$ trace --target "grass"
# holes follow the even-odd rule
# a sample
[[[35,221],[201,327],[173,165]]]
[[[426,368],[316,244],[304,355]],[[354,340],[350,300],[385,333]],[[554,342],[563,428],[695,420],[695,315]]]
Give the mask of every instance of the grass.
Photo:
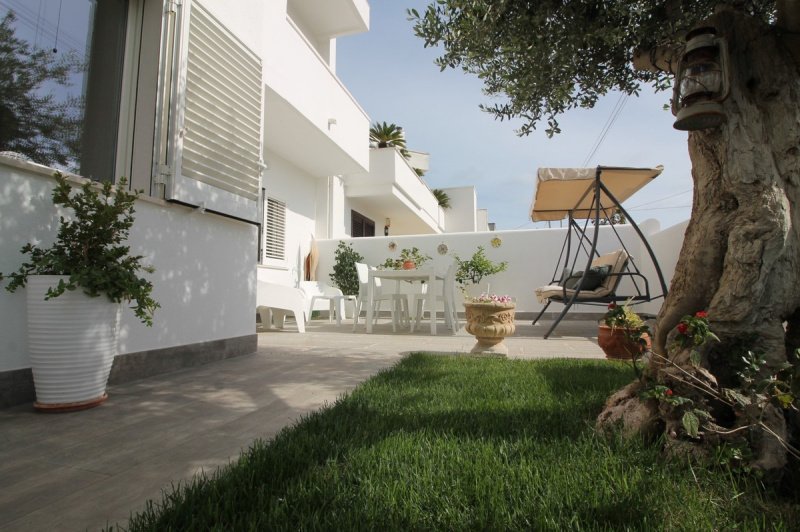
[[[657,447],[619,438],[605,439],[594,434],[593,422],[608,394],[632,379],[627,366],[600,361],[529,361],[416,354],[374,377],[332,405],[306,417],[270,442],[257,441],[239,460],[209,479],[201,478],[170,493],[130,520],[129,530],[466,530],[718,530],[791,529],[799,519],[797,507],[773,498],[753,480],[742,479],[721,468],[700,468],[664,460]]]

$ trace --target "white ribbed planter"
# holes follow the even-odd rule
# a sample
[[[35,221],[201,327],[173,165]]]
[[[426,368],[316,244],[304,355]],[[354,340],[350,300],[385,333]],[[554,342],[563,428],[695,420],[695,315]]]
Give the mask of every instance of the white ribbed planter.
[[[61,276],[40,275],[29,277],[27,283],[28,343],[37,400],[35,407],[44,410],[72,410],[96,406],[106,399],[106,385],[113,360],[118,351],[118,335],[121,304],[110,302],[106,296],[88,297],[81,290],[69,291],[55,298],[45,301],[44,297],[48,288],[57,284]]]

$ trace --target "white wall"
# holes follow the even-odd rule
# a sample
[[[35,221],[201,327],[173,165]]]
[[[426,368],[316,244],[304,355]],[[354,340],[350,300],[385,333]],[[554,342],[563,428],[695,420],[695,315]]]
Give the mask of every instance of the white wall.
[[[445,222],[444,225],[446,233],[465,232],[474,232],[476,229],[476,215],[477,203],[475,186],[466,186],[464,187],[451,187],[442,189],[450,198],[451,209],[444,209]]]
[[[657,259],[668,289],[670,289],[671,280],[674,275],[676,265],[682,248],[685,232],[689,222],[688,220],[653,234],[648,237],[650,245],[656,255]],[[640,254],[643,260],[644,266],[641,272],[651,280],[651,290],[660,290],[651,261],[644,260],[646,252],[644,248]],[[664,300],[658,300],[641,305],[642,312],[657,314]]]
[[[318,206],[316,198],[323,195],[328,183],[327,179],[319,179],[309,175],[274,153],[267,152],[269,167],[264,174],[264,184],[266,195],[286,203],[286,210],[285,260],[266,259],[258,269],[258,279],[295,287],[303,276],[303,262],[309,251],[312,236],[317,234],[317,216],[323,219],[327,218],[327,210],[324,204]]]
[[[517,310],[521,312],[535,312],[541,310],[541,305],[535,300],[534,289],[549,283],[556,273],[558,258],[565,238],[566,228],[517,230],[477,233],[452,233],[437,235],[428,235],[343,239],[365,257],[365,262],[372,265],[382,264],[387,258],[397,258],[402,248],[416,247],[433,258],[433,266],[443,273],[456,255],[467,260],[480,245],[485,248],[486,256],[495,262],[508,261],[508,267],[506,271],[487,278],[481,283],[484,291],[489,283],[491,292],[511,295],[517,299]],[[669,284],[683,233],[675,227],[659,234],[659,223],[653,219],[640,223],[640,228],[653,245],[659,246],[657,256],[666,263],[662,267]],[[648,256],[630,225],[615,227],[644,274],[650,275],[647,268]],[[328,283],[333,264],[333,254],[339,239],[319,241],[320,257],[318,275]],[[619,249],[620,245],[610,227],[601,227],[597,249],[602,253]],[[598,313],[598,306],[580,305],[573,307],[574,312]],[[444,242],[449,248],[447,255],[439,255],[436,248]],[[628,281],[622,281],[618,293],[630,292]],[[641,308],[642,312],[656,312],[662,301],[651,303],[655,310]],[[650,283],[652,294],[657,291],[658,284],[653,276]],[[494,248],[491,243],[494,236],[501,239],[500,247]],[[389,242],[396,242],[396,251],[389,251]],[[585,266],[579,261],[576,270],[582,270]],[[560,310],[561,306],[554,306],[553,310]]]
[[[154,275],[146,274],[154,283],[154,297],[163,307],[156,311],[152,329],[140,324],[132,312],[124,307],[120,341],[120,354],[170,347],[254,334],[256,238],[257,227],[211,214],[201,214],[192,209],[156,200],[138,200],[130,241],[131,252],[145,256],[144,262],[156,267]],[[54,240],[57,229],[57,216],[50,199],[54,180],[50,177],[52,170],[37,165],[0,160],[0,271],[6,273],[16,270],[24,258],[18,251],[26,242],[38,242],[45,246]],[[27,351],[26,309],[24,289],[12,294],[2,289],[0,293],[0,371],[30,367]]]

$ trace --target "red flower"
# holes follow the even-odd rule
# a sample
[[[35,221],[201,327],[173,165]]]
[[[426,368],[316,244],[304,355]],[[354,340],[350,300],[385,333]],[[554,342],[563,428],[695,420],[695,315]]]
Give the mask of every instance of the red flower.
[[[686,335],[688,331],[689,327],[686,323],[680,322],[677,327],[679,333],[682,334]]]
[[[667,396],[671,396],[673,395],[673,391],[671,389],[667,389],[665,392],[666,397]]]
[[[705,311],[698,311],[695,315],[695,317],[700,318],[706,318],[708,317],[708,313]]]
[[[610,310],[611,310],[615,309],[617,305],[616,304],[612,302],[613,303],[609,303],[608,308]]]

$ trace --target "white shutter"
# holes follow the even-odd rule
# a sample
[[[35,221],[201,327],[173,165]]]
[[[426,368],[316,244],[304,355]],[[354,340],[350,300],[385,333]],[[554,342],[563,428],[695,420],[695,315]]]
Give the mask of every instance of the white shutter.
[[[267,198],[265,227],[265,257],[270,259],[285,260],[285,238],[286,216],[286,204],[273,198]]]
[[[176,154],[178,162],[168,198],[254,222],[258,220],[258,206],[261,169],[262,61],[242,43],[198,2],[192,2],[189,14],[183,108],[181,133],[178,137]]]

